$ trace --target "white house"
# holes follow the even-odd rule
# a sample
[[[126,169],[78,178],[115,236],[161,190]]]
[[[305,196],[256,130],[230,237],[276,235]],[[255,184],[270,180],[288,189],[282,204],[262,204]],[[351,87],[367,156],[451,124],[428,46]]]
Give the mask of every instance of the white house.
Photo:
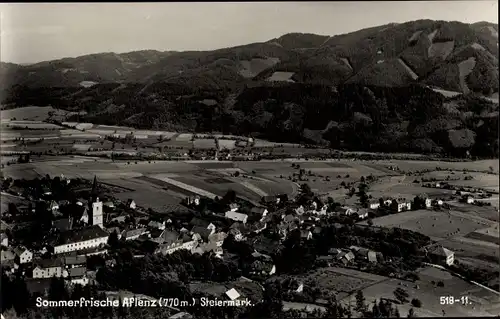
[[[380,206],[380,202],[377,200],[371,200],[369,203],[369,208],[372,209],[378,209]]]
[[[245,224],[246,224],[248,217],[248,215],[231,211],[229,211],[225,213],[225,217],[232,220],[244,223]]]
[[[153,220],[148,223],[148,227],[155,228],[160,230],[164,230],[166,228],[166,224],[164,220],[163,222],[154,221]]]
[[[228,290],[225,294],[229,299],[233,301],[237,299],[241,296],[236,290],[237,289],[231,288],[233,289]]]
[[[341,206],[341,210],[342,214],[343,214],[348,216],[353,214],[357,212],[358,211],[354,208],[352,208],[347,206],[343,206],[342,208]]]
[[[128,207],[132,209],[136,209],[137,206],[136,205],[135,201],[133,199],[129,199],[126,204],[127,206]]]
[[[425,200],[425,204],[426,208],[430,208],[432,205],[432,200],[430,198],[426,198]]]
[[[92,248],[96,248],[107,243],[108,238],[109,234],[97,225],[94,225],[89,227],[81,229],[66,232],[62,233],[53,246],[54,254],[58,254],[88,249]]]
[[[1,246],[6,247],[8,247],[8,237],[5,233],[1,232],[3,233],[0,233],[0,238]]]
[[[89,283],[89,279],[87,275],[87,272],[86,267],[77,267],[69,269],[67,278],[71,284],[79,284],[83,286],[87,285]]]
[[[22,264],[29,263],[32,261],[33,257],[33,253],[26,248],[21,246],[17,246],[13,251],[17,258],[18,256],[19,260],[19,263]]]
[[[62,260],[58,258],[50,259],[37,260],[35,263],[36,266],[33,270],[32,275],[34,279],[42,278],[63,277],[67,276],[67,272],[64,267]]]

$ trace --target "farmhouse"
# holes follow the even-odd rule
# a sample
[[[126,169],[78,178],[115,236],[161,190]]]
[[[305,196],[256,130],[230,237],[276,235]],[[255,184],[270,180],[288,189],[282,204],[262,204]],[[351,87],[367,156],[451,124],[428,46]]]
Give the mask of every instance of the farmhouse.
[[[427,254],[431,261],[436,263],[439,264],[452,265],[454,262],[454,253],[448,249],[440,245],[435,245],[437,246],[432,246],[427,249]]]
[[[8,250],[2,250],[1,253],[1,261],[2,267],[9,266],[11,267],[14,266],[14,261],[16,256],[12,251]]]
[[[368,210],[364,208],[359,209],[356,213],[355,213],[359,219],[364,219],[368,218]]]
[[[215,231],[213,229],[209,229],[202,227],[198,226],[194,226],[192,230],[193,235],[198,235],[200,239],[204,239],[202,240],[206,242],[209,240],[209,236],[213,234],[214,234]]]
[[[8,247],[8,237],[5,233],[1,232],[3,233],[0,233],[0,238],[1,246],[4,247]]]
[[[136,205],[135,201],[132,199],[128,199],[126,203],[126,205],[127,207],[132,209],[136,209],[137,206]]]
[[[47,259],[39,260],[35,261],[35,267],[33,271],[32,277],[36,279],[40,278],[44,278],[61,277],[68,275],[63,266],[64,266],[62,260],[58,258],[54,258],[52,259]]]
[[[208,241],[211,242],[215,243],[218,247],[220,247],[222,246],[224,241],[227,236],[224,232],[220,232],[218,233],[214,233],[209,235],[208,237]]]
[[[229,211],[225,213],[225,217],[232,220],[244,223],[245,224],[246,224],[248,217],[248,215],[242,213],[232,212],[234,211]]]
[[[461,200],[462,200],[462,202],[469,204],[473,204],[475,201],[474,197],[470,195],[464,195]]]
[[[380,206],[380,201],[375,199],[373,199],[369,201],[369,203],[368,207],[371,209],[378,209]]]
[[[214,231],[216,230],[216,226],[212,223],[208,221],[195,217],[193,217],[189,223],[189,225],[193,226],[197,226],[206,228],[211,230]]]
[[[87,271],[86,267],[77,267],[69,269],[68,274],[68,278],[67,278],[71,284],[79,284],[83,286],[87,285],[89,281],[89,279],[87,275]]]
[[[154,253],[169,254],[182,249],[191,250],[195,248],[198,242],[198,241],[193,238],[186,235],[181,235],[174,231],[167,231],[166,229],[163,241],[161,244],[159,244]]]
[[[57,238],[52,246],[55,254],[65,253],[74,251],[78,251],[92,248],[96,248],[107,243],[108,238],[109,234],[98,226],[96,225],[72,231],[68,231],[60,234],[61,235]]]
[[[147,234],[148,232],[146,228],[140,228],[136,229],[133,229],[125,230],[122,232],[120,237],[125,239],[125,241],[138,239],[141,235]]]
[[[68,268],[81,267],[81,266],[86,265],[87,259],[87,257],[85,256],[67,256],[63,258],[63,262],[67,269]]]
[[[344,215],[350,216],[351,215],[357,212],[357,209],[350,207],[346,206],[342,206],[340,209],[341,213]]]
[[[13,251],[14,255],[15,253],[16,258],[19,258],[19,263],[22,264],[29,263],[32,261],[33,257],[33,253],[26,248],[22,246],[17,246]]]

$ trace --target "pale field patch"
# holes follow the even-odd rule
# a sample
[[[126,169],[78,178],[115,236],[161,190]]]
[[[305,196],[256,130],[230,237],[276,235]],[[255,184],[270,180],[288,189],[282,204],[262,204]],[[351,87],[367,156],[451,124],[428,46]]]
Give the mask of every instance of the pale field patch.
[[[267,80],[267,81],[271,81],[282,82],[280,81],[289,82],[295,82],[291,79],[294,74],[294,72],[274,72]]]
[[[227,149],[232,149],[236,147],[236,141],[234,140],[223,140],[219,139],[219,148],[222,149],[226,148]]]
[[[175,141],[186,142],[187,142],[191,141],[193,134],[189,133],[180,133],[175,139]]]
[[[439,57],[443,59],[443,60],[447,58],[453,51],[454,47],[454,41],[449,41],[445,42],[442,42],[432,43],[428,49],[428,54],[429,58],[435,57]]]

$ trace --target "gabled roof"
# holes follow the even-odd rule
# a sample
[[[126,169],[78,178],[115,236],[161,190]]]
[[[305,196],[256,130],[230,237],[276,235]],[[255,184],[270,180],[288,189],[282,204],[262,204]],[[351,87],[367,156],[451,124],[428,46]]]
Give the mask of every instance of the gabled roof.
[[[446,258],[453,255],[454,253],[450,250],[440,245],[439,245],[429,249],[429,253],[440,256],[446,257]]]
[[[371,262],[376,262],[377,260],[377,256],[376,252],[372,251],[369,251],[368,254],[368,260]]]
[[[1,253],[1,259],[2,263],[4,261],[14,260],[16,255],[10,250],[2,250]]]
[[[72,278],[76,278],[85,276],[87,271],[86,267],[77,267],[69,269],[68,274],[69,277]]]
[[[58,258],[52,258],[50,259],[43,259],[35,260],[34,263],[36,265],[43,269],[46,268],[63,267],[64,264],[62,259]]]
[[[17,246],[19,247],[14,248],[13,252],[15,255],[20,257],[23,253],[27,251],[29,252],[30,251],[26,248],[21,246]]]
[[[80,229],[68,231],[65,232],[60,235],[57,241],[57,245],[60,245],[96,239],[109,236],[109,234],[97,225],[92,226]]]
[[[62,232],[70,230],[72,226],[71,219],[67,218],[63,218],[63,219],[56,220],[52,222],[53,228],[54,228]]]
[[[126,238],[125,239],[130,237],[139,236],[145,233],[146,232],[146,228],[137,228],[139,229],[124,230],[122,233],[122,237]]]
[[[201,219],[197,217],[193,217],[189,223],[192,226],[196,226],[203,227],[207,228],[210,224],[212,222],[206,221],[208,220]]]
[[[260,207],[254,207],[251,209],[251,213],[253,214],[257,214],[261,215],[265,212],[266,208]]]
[[[204,227],[196,226],[195,225],[192,229],[192,232],[195,234],[199,234],[203,240],[208,241],[209,237],[211,233],[211,230]]]
[[[65,265],[72,265],[85,264],[87,260],[87,257],[85,256],[67,256],[63,258],[63,260]]]
[[[240,297],[241,296],[236,289],[232,288],[225,293],[227,297],[231,300],[234,300]]]

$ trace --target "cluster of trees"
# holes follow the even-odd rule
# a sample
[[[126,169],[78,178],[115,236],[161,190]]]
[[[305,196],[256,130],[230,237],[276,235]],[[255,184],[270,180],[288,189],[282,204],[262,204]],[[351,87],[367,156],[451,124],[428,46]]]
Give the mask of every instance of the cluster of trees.
[[[75,115],[71,121],[88,121],[101,124],[128,125],[133,127],[199,132],[221,131],[225,134],[250,135],[263,137],[279,142],[299,142],[313,144],[322,144],[326,141],[332,148],[364,151],[437,153],[465,156],[467,151],[473,156],[498,156],[498,117],[484,116],[484,111],[491,111],[495,109],[490,102],[478,97],[472,97],[456,102],[464,104],[460,108],[463,112],[470,111],[473,115],[465,119],[459,115],[449,114],[443,105],[445,98],[431,90],[418,86],[392,88],[363,86],[358,84],[344,84],[335,91],[328,86],[296,83],[284,85],[263,85],[245,88],[236,94],[223,90],[199,91],[185,86],[165,83],[156,83],[144,89],[143,85],[130,84],[120,87],[114,84],[101,84],[85,89],[75,95],[72,88],[35,89],[17,88],[17,93],[11,100],[19,106],[32,105],[35,95],[37,105],[47,105],[74,110],[85,110],[89,115]],[[467,129],[474,133],[463,135],[470,141],[457,144],[453,136],[457,135],[455,130]],[[216,101],[215,105],[207,105],[201,102],[207,98]],[[127,107],[110,107],[123,105]]]

